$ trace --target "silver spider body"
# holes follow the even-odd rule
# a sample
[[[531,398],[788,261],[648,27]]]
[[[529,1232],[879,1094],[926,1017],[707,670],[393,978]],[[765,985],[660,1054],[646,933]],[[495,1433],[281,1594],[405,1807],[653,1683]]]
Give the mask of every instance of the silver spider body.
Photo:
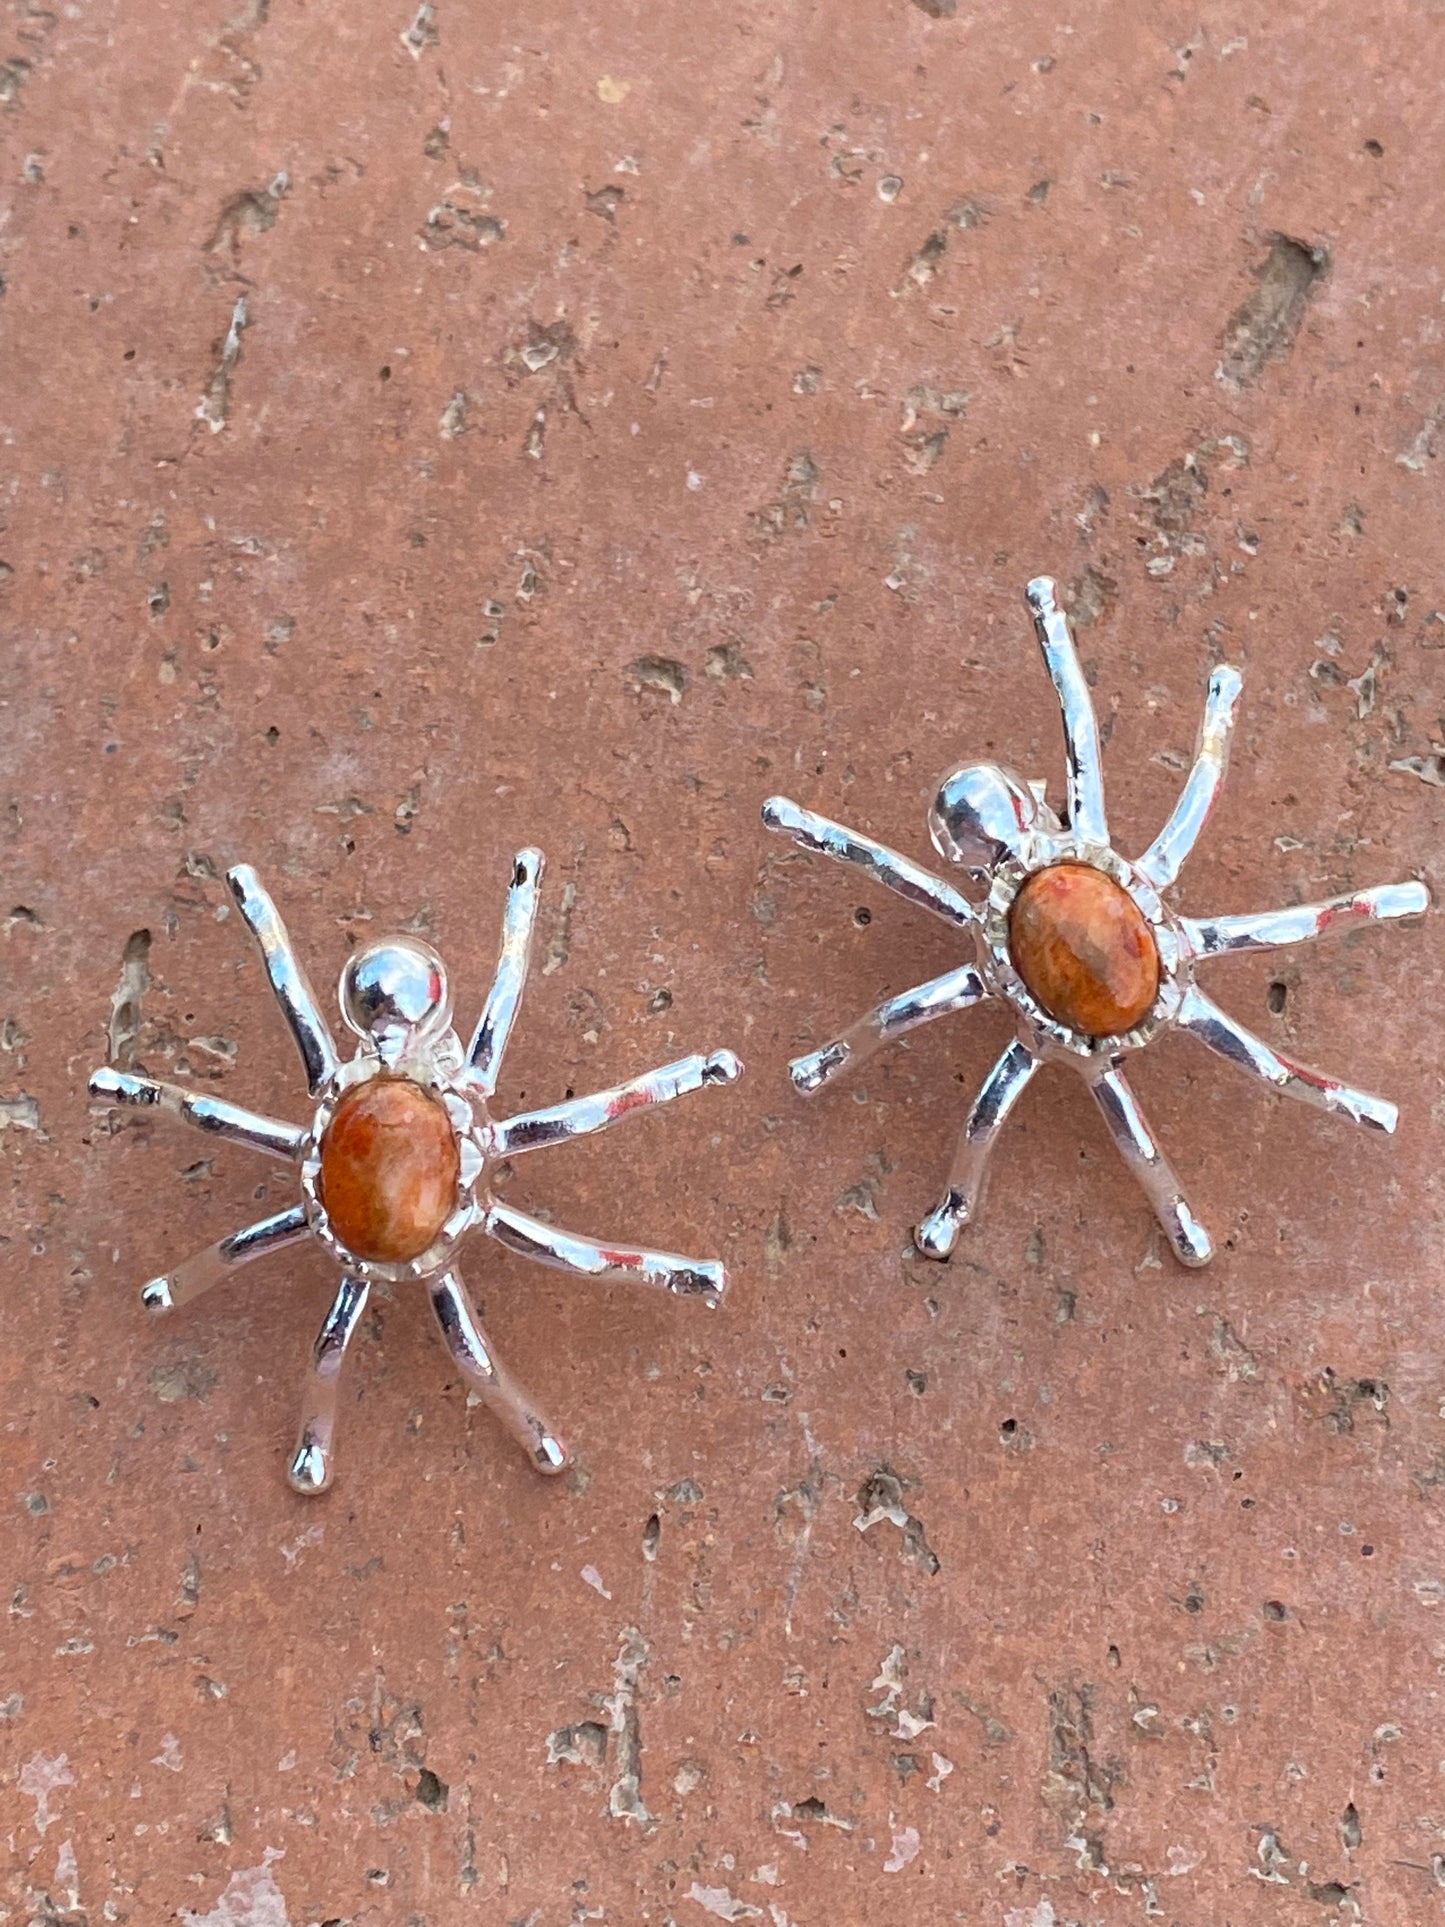
[[[451,1361],[541,1472],[558,1473],[569,1461],[558,1433],[498,1360],[458,1268],[460,1248],[474,1230],[544,1264],[602,1281],[636,1281],[715,1305],[726,1288],[722,1264],[595,1241],[542,1222],[491,1196],[490,1175],[503,1160],[606,1128],[633,1111],[739,1077],[741,1065],[729,1051],[688,1057],[613,1089],[507,1119],[493,1118],[490,1107],[527,974],[543,864],[540,852],[525,849],[513,862],[498,970],[470,1043],[464,1045],[451,1023],[451,995],[444,966],[432,948],[412,938],[390,938],[355,953],[341,972],[340,1013],[358,1042],[352,1056],[343,1060],[273,903],[249,865],[228,872],[231,892],[262,953],[271,984],[301,1055],[313,1108],[308,1125],[294,1126],[147,1076],[107,1067],[90,1077],[91,1095],[112,1104],[165,1111],[202,1130],[298,1166],[299,1202],[219,1241],[143,1287],[143,1304],[165,1313],[215,1287],[244,1264],[312,1236],[340,1266],[341,1282],[314,1346],[290,1482],[301,1493],[321,1492],[332,1482],[338,1382],[343,1360],[374,1285],[419,1285],[425,1290]],[[381,1076],[412,1078],[444,1107],[457,1138],[459,1170],[454,1206],[429,1249],[405,1263],[370,1260],[347,1249],[327,1217],[321,1186],[322,1146],[339,1102],[352,1087]]]
[[[1291,1062],[1226,1014],[1195,982],[1196,965],[1216,956],[1295,945],[1363,920],[1393,919],[1423,913],[1430,897],[1418,880],[1372,888],[1326,902],[1257,914],[1196,919],[1177,914],[1166,899],[1222,787],[1241,676],[1226,665],[1212,674],[1195,757],[1182,794],[1166,825],[1141,857],[1131,862],[1112,847],[1105,812],[1099,734],[1085,678],[1051,579],[1039,577],[1027,585],[1026,598],[1064,718],[1067,782],[1063,815],[1049,809],[1043,782],[1025,782],[993,764],[967,765],[945,777],[928,817],[934,848],[982,894],[973,898],[891,850],[778,796],[763,805],[764,822],[804,847],[855,866],[907,900],[931,911],[956,929],[970,956],[955,969],[886,1001],[837,1038],[791,1064],[794,1087],[809,1095],[869,1058],[881,1045],[940,1017],[993,998],[1007,1006],[1016,1034],[988,1075],[963,1128],[943,1198],[914,1233],[923,1256],[948,1259],[964,1226],[976,1218],[991,1151],[1013,1106],[1043,1062],[1066,1063],[1084,1078],[1118,1150],[1142,1187],[1176,1256],[1188,1266],[1206,1265],[1213,1253],[1209,1236],[1192,1212],[1124,1074],[1125,1060],[1174,1025],[1228,1061],[1283,1094],[1387,1133],[1398,1121],[1395,1106]],[[1151,931],[1159,959],[1158,994],[1139,1022],[1124,1034],[1096,1037],[1074,1030],[1041,1007],[1019,973],[1010,946],[1010,911],[1028,878],[1059,863],[1082,864],[1102,872],[1129,894]]]

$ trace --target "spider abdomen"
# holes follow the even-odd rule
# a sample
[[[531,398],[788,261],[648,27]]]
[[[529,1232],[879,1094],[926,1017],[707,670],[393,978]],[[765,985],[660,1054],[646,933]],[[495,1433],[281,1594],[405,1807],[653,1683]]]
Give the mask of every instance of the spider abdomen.
[[[443,1105],[414,1080],[403,1076],[379,1076],[351,1086],[341,1097],[320,1146],[320,1194],[333,1234],[356,1257],[375,1262],[404,1263],[418,1257],[434,1243],[457,1203],[460,1157],[457,1135]]]
[[[1115,1036],[1132,1030],[1152,1007],[1159,990],[1160,958],[1147,918],[1127,890],[1102,871],[1081,862],[1063,862],[1032,874],[1018,891],[1009,916],[1009,947],[1014,965],[1031,995],[1050,1017],[1089,1037]]]

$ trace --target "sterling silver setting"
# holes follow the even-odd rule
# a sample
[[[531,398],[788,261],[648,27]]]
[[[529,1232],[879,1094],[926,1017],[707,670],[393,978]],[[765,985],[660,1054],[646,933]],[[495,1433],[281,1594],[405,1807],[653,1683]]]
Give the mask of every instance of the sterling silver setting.
[[[88,1081],[92,1097],[113,1105],[167,1112],[203,1131],[298,1166],[301,1201],[216,1242],[142,1288],[143,1305],[166,1314],[223,1282],[240,1266],[313,1236],[342,1269],[342,1280],[313,1349],[290,1484],[304,1494],[323,1492],[333,1480],[338,1381],[344,1357],[374,1285],[423,1284],[452,1363],[540,1471],[554,1475],[568,1466],[568,1453],[557,1432],[499,1362],[456,1263],[460,1246],[477,1229],[526,1258],[596,1280],[641,1282],[714,1307],[727,1287],[722,1263],[593,1241],[532,1217],[491,1196],[490,1178],[499,1165],[526,1153],[606,1129],[626,1115],[699,1089],[735,1082],[743,1067],[730,1051],[686,1057],[615,1088],[502,1120],[489,1107],[524,990],[539,902],[543,857],[529,848],[513,860],[498,967],[480,1018],[466,1047],[452,1026],[450,990],[442,960],[429,946],[412,937],[390,937],[354,953],[341,972],[338,1004],[358,1043],[344,1062],[273,902],[249,865],[227,872],[231,892],[262,953],[269,980],[302,1058],[313,1109],[308,1125],[297,1127],[193,1090],[113,1067],[97,1070]],[[457,1136],[460,1163],[455,1205],[429,1249],[406,1262],[383,1262],[349,1251],[328,1220],[321,1189],[322,1145],[340,1099],[351,1087],[380,1076],[409,1077],[442,1103]]]
[[[934,849],[984,894],[976,901],[890,849],[778,796],[763,805],[763,821],[804,848],[857,867],[906,900],[934,912],[970,942],[973,960],[884,1002],[834,1040],[792,1062],[789,1073],[798,1092],[811,1095],[869,1059],[882,1045],[938,1018],[991,999],[1006,1005],[1016,1034],[985,1080],[964,1126],[942,1200],[913,1233],[919,1253],[941,1261],[950,1257],[965,1226],[976,1219],[991,1153],[1008,1114],[1041,1063],[1066,1063],[1083,1077],[1128,1168],[1139,1182],[1177,1259],[1189,1266],[1206,1265],[1214,1253],[1124,1076],[1123,1061],[1174,1025],[1277,1091],[1371,1129],[1394,1132],[1397,1107],[1293,1063],[1226,1014],[1195,982],[1195,966],[1211,958],[1300,944],[1356,923],[1421,915],[1431,902],[1424,884],[1414,880],[1273,912],[1195,919],[1174,912],[1165,899],[1203,828],[1223,784],[1241,677],[1226,664],[1212,673],[1192,769],[1168,823],[1135,862],[1114,850],[1107,828],[1098,724],[1079,659],[1052,580],[1040,576],[1024,592],[1063,716],[1067,796],[1061,815],[1048,806],[1044,781],[1025,782],[996,764],[965,765],[946,776],[928,816]],[[1129,893],[1152,933],[1159,956],[1159,988],[1151,1008],[1125,1033],[1095,1038],[1061,1023],[1038,1004],[1019,974],[1009,947],[1010,910],[1027,878],[1065,861],[1099,869]]]

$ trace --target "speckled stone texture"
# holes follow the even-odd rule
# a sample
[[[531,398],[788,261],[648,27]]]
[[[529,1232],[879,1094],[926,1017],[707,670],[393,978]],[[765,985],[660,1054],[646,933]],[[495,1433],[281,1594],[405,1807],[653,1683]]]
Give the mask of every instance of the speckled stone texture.
[[[1268,1096],[1181,1038],[1139,1062],[1138,1090],[1220,1252],[1203,1275],[1174,1267],[1076,1080],[1046,1074],[1007,1126],[984,1218],[947,1269],[911,1257],[907,1230],[935,1201],[967,1102],[1006,1034],[997,1010],[949,1018],[809,1104],[791,1094],[785,1061],[958,954],[945,926],[761,830],[758,803],[779,789],[924,857],[926,798],[951,762],[993,756],[1060,788],[1059,721],[1020,597],[1039,570],[1065,584],[1103,725],[1119,845],[1142,850],[1176,797],[1215,660],[1247,675],[1230,788],[1182,882],[1187,910],[1256,909],[1440,870],[1445,691],[1440,21],[1413,5],[864,4],[357,0],[19,0],[4,25],[0,1054],[4,1257],[0,1893],[10,1922],[268,1927],[761,1923],[761,1927],[1425,1924],[1445,1908],[1441,926],[1355,930],[1311,951],[1214,965],[1210,991],[1273,1042],[1402,1104],[1393,1142]],[[380,1293],[348,1361],[334,1493],[305,1502],[284,1484],[303,1366],[334,1277],[315,1246],[282,1256],[164,1323],[140,1313],[140,1281],[292,1194],[267,1160],[87,1102],[84,1074],[106,1056],[301,1120],[301,1074],[221,874],[256,863],[324,990],[353,942],[405,926],[444,949],[468,1023],[491,970],[511,852],[532,842],[551,857],[536,975],[498,1096],[503,1110],[614,1082],[687,1050],[735,1046],[748,1077],[517,1172],[513,1197],[580,1229],[730,1259],[734,1289],[721,1312],[557,1277],[486,1246],[470,1268],[503,1354],[576,1444],[583,1470],[548,1485],[465,1395],[416,1296]]]

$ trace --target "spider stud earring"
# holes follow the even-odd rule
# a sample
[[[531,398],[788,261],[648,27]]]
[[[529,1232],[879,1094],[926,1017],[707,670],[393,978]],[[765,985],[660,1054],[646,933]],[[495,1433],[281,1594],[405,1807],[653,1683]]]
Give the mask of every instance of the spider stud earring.
[[[1394,919],[1424,912],[1430,897],[1420,881],[1371,888],[1323,903],[1261,913],[1197,919],[1180,916],[1164,901],[1222,786],[1241,676],[1227,665],[1212,672],[1194,763],[1171,818],[1141,857],[1132,862],[1113,849],[1106,823],[1098,727],[1077,653],[1050,578],[1029,582],[1025,595],[1063,714],[1067,768],[1066,804],[1062,821],[1046,802],[1046,786],[987,763],[962,766],[944,779],[928,817],[934,848],[984,893],[977,902],[894,851],[779,797],[764,804],[764,822],[804,847],[855,866],[903,898],[938,915],[968,941],[974,958],[885,1002],[836,1039],[791,1064],[794,1087],[809,1095],[869,1058],[881,1045],[939,1017],[994,998],[1008,1007],[1016,1033],[985,1080],[962,1131],[944,1196],[913,1234],[922,1255],[946,1260],[976,1213],[991,1151],[1013,1106],[1043,1062],[1068,1064],[1083,1077],[1120,1152],[1142,1188],[1176,1256],[1187,1266],[1206,1265],[1213,1253],[1125,1078],[1124,1061],[1174,1025],[1270,1088],[1377,1131],[1395,1130],[1396,1106],[1292,1063],[1224,1012],[1195,982],[1195,966],[1214,957],[1292,946],[1362,921]]]
[[[715,1305],[727,1285],[722,1264],[592,1241],[549,1225],[490,1196],[490,1178],[501,1161],[601,1130],[637,1110],[739,1077],[742,1066],[730,1051],[691,1056],[608,1090],[502,1120],[491,1117],[490,1105],[526,978],[543,864],[540,852],[524,850],[514,859],[498,968],[477,1026],[465,1049],[451,1023],[451,998],[443,962],[429,946],[408,936],[384,939],[352,954],[340,975],[340,1013],[358,1043],[346,1062],[340,1055],[271,899],[248,865],[228,872],[230,890],[260,948],[269,978],[300,1052],[313,1109],[309,1124],[295,1127],[204,1094],[110,1067],[90,1077],[91,1095],[120,1105],[169,1111],[200,1130],[297,1165],[301,1196],[293,1206],[224,1238],[142,1288],[143,1304],[165,1313],[207,1292],[245,1264],[313,1236],[340,1267],[341,1282],[314,1346],[290,1482],[301,1493],[322,1492],[331,1482],[339,1373],[373,1285],[422,1285],[454,1366],[543,1473],[558,1473],[569,1463],[563,1442],[497,1358],[458,1270],[458,1251],[472,1230],[481,1230],[514,1252],[562,1270],[604,1281],[636,1281]]]

